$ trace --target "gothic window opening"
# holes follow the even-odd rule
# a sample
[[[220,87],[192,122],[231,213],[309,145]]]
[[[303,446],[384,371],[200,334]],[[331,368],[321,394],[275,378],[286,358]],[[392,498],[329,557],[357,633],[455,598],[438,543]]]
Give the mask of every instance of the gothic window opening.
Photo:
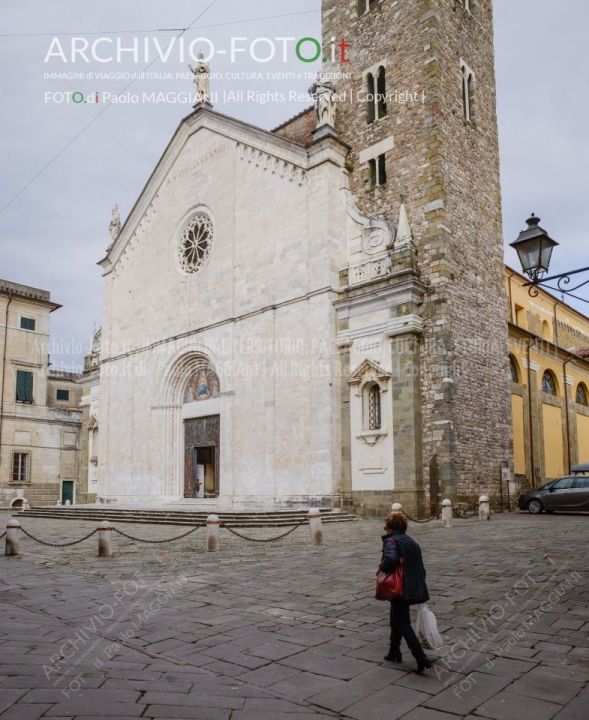
[[[510,354],[510,366],[511,378],[514,383],[520,383],[519,369],[516,361],[514,357]]]
[[[543,374],[542,384],[542,388],[543,392],[549,395],[554,396],[558,396],[557,385],[556,377],[552,371],[548,370]]]
[[[375,74],[369,72],[366,76],[367,123],[369,125],[387,115],[386,91],[386,70],[384,66],[380,66]]]
[[[474,122],[475,100],[474,96],[475,76],[473,71],[463,62],[461,64],[462,84],[463,106],[463,114],[465,122]]]
[[[386,166],[386,159],[384,153],[376,158],[372,159],[368,161],[370,176],[371,186],[374,187],[385,185],[387,181]]]
[[[387,115],[386,92],[386,71],[383,65],[378,70],[377,85],[376,114],[378,119],[379,119]]]
[[[192,273],[197,272],[204,263],[210,252],[213,235],[213,226],[210,218],[206,213],[200,212],[189,219],[181,233],[178,249],[178,253],[180,265],[183,271],[187,273]]]
[[[375,80],[372,73],[368,73],[366,77],[367,103],[367,123],[370,124],[374,123],[376,118],[376,109],[374,100],[376,92]]]
[[[580,383],[577,388],[576,395],[576,402],[577,404],[585,407],[589,407],[589,393],[587,387],[584,383]]]
[[[381,394],[380,387],[376,382],[368,386],[367,395],[368,393],[368,430],[380,430],[382,426],[381,403]]]
[[[362,16],[372,9],[377,5],[380,0],[358,0],[358,17]]]

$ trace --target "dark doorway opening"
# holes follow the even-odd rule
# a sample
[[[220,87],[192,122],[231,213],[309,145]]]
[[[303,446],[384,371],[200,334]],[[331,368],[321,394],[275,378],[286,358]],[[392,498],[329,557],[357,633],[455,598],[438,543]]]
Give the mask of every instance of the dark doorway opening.
[[[185,473],[184,498],[207,498],[219,496],[219,415],[185,421]]]

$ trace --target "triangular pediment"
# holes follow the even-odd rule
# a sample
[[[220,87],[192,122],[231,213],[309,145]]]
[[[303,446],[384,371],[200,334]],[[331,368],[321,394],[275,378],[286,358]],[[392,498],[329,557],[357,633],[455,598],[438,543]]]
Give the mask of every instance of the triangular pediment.
[[[368,378],[373,378],[385,382],[389,380],[391,376],[391,373],[387,371],[374,361],[367,359],[362,362],[350,376],[349,381],[350,384],[361,383]]]
[[[163,186],[174,172],[178,173],[176,167],[186,145],[193,136],[201,132],[208,134],[212,133],[228,143],[230,151],[237,153],[248,162],[267,167],[289,179],[302,183],[309,165],[309,156],[305,147],[296,142],[206,108],[202,107],[182,120],[155,167],[123,225],[117,237],[108,249],[105,257],[98,263],[106,274],[112,271],[134,235],[144,222],[148,223],[153,206]]]

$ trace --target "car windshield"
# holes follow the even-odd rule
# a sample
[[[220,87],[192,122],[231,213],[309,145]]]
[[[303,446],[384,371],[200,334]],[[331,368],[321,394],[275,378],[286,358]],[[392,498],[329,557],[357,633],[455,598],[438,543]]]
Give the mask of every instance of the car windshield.
[[[556,480],[552,480],[537,488],[540,490],[546,490],[556,482],[558,482]]]

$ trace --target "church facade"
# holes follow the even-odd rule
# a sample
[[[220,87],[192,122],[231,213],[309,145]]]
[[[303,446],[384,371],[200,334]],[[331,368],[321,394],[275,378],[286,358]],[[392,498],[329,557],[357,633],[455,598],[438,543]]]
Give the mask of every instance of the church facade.
[[[100,443],[96,474],[96,494],[105,501],[158,501],[213,497],[219,505],[350,505],[379,513],[396,500],[415,512],[445,496],[469,498],[484,490],[493,493],[510,461],[510,394],[495,107],[491,1],[479,1],[474,9],[454,0],[414,0],[404,3],[323,1],[325,37],[349,37],[351,79],[338,84],[336,92],[369,99],[337,104],[328,80],[315,85],[316,106],[270,133],[216,112],[209,104],[201,72],[197,78],[201,101],[181,123],[121,229],[113,218],[113,242],[102,262],[104,288],[100,367]],[[419,88],[412,104],[395,101],[393,88]]]

